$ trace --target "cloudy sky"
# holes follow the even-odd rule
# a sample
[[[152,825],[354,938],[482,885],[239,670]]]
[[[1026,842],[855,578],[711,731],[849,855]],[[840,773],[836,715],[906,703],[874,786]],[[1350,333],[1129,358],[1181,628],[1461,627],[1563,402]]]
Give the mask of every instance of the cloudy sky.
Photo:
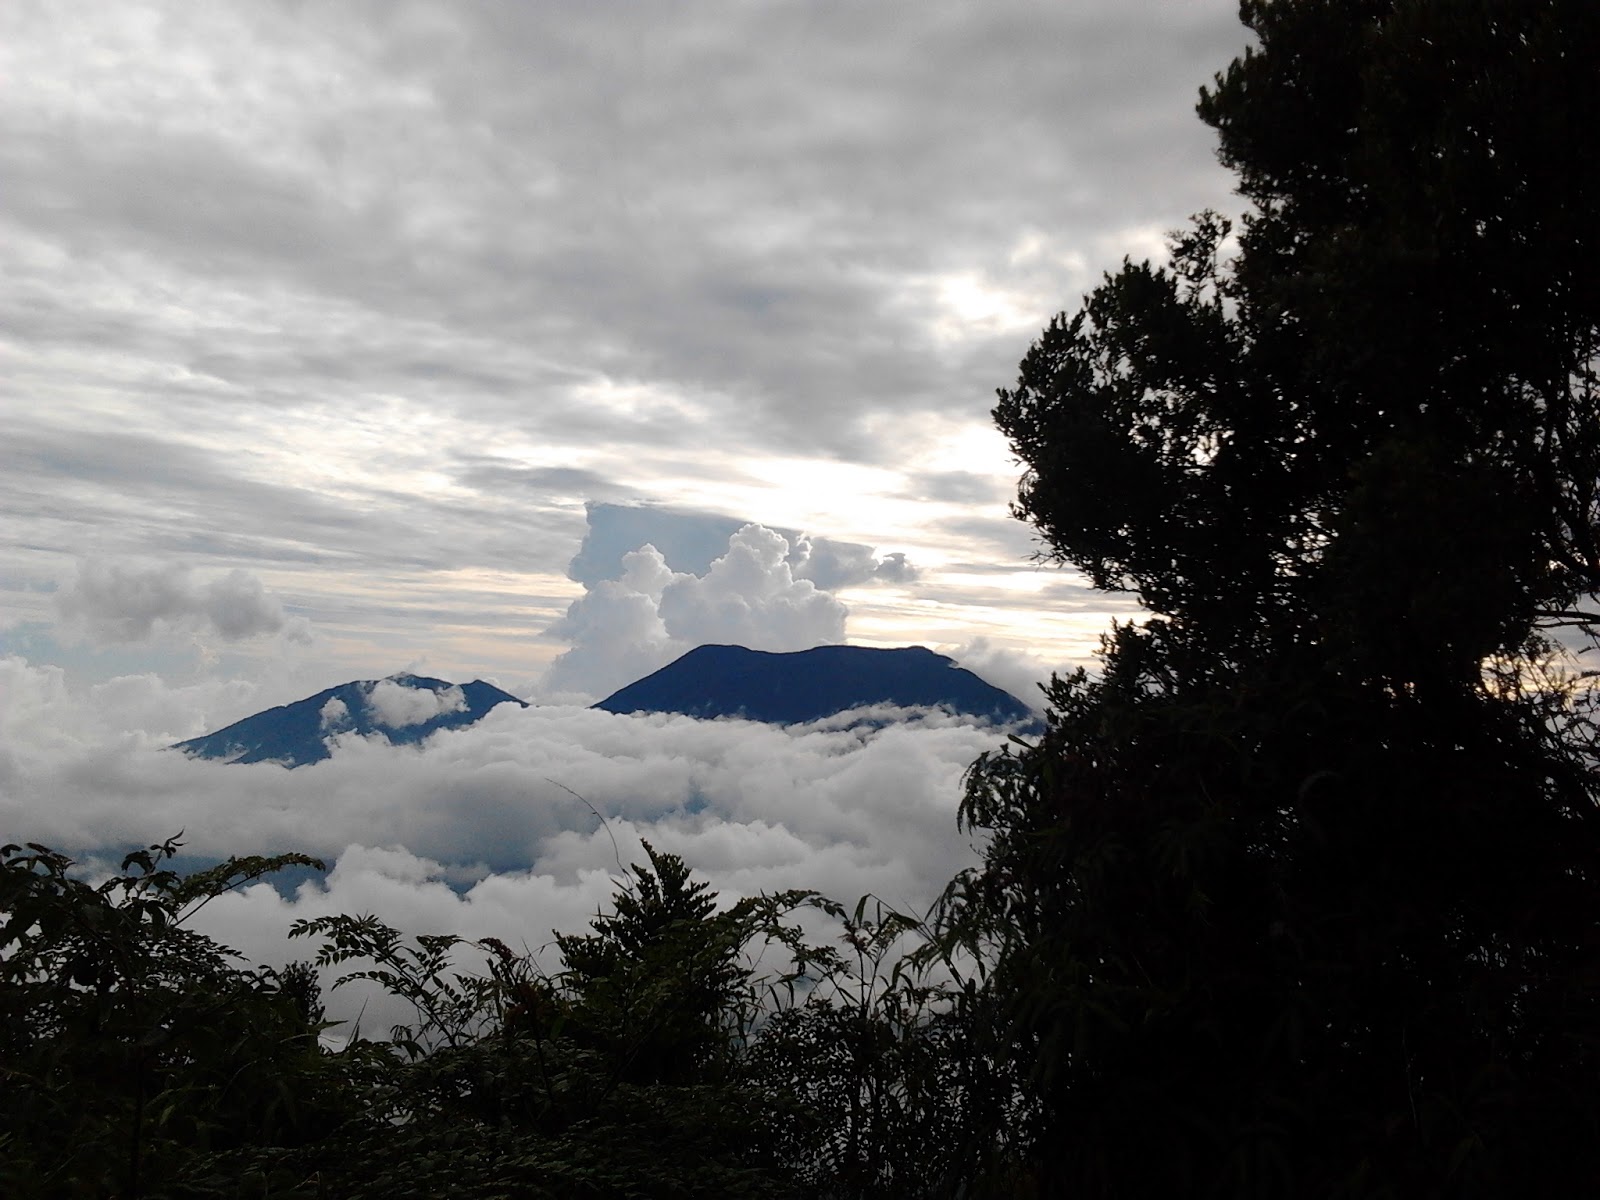
[[[1160,254],[1164,234],[1203,207],[1237,207],[1193,106],[1197,90],[1246,44],[1232,0],[534,2],[10,0],[0,8],[0,408],[0,734],[0,816],[82,844],[171,832],[128,817],[161,796],[199,796],[216,785],[149,750],[338,682],[411,668],[555,701],[594,698],[702,640],[791,649],[827,640],[940,647],[1021,693],[1029,676],[1087,656],[1110,619],[1131,607],[1028,560],[1034,542],[1005,511],[1018,474],[987,413],[1036,332],[1123,257]],[[827,791],[807,762],[871,781],[867,749],[825,730],[766,756]],[[919,770],[946,819],[971,745],[967,733],[920,727]],[[445,863],[497,859],[433,833],[432,817],[387,839]],[[252,814],[288,813],[318,767],[245,788]],[[651,745],[714,776],[721,751],[661,722]],[[599,732],[544,716],[539,737],[586,763]],[[326,851],[384,840],[332,816],[314,839]],[[727,800],[726,831],[782,828],[778,811],[746,812]],[[853,843],[839,827],[786,833],[808,847]],[[262,818],[245,831],[305,835],[308,824]],[[355,750],[327,795],[357,794]],[[943,871],[954,852],[929,850],[914,870]],[[557,851],[535,837],[521,861]]]

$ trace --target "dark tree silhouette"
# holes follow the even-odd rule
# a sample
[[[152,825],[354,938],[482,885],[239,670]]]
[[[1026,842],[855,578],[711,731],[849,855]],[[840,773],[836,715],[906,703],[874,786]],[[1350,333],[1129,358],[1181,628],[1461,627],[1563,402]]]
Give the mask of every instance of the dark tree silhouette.
[[[645,841],[648,865],[633,865],[632,877],[613,897],[613,912],[595,917],[589,934],[556,937],[566,968],[562,978],[573,999],[573,1033],[613,1058],[619,1078],[632,1083],[684,1083],[725,1074],[741,1024],[739,1009],[750,972],[739,956],[753,933],[749,903],[718,916],[715,895],[704,881],[696,881],[679,855],[658,852]]]
[[[72,861],[39,845],[0,847],[0,1194],[19,1197],[169,1195],[200,1155],[260,1144],[298,1146],[342,1125],[359,1107],[333,1087],[317,1042],[321,1016],[316,980],[302,964],[281,970],[241,968],[236,953],[185,927],[187,919],[211,900],[285,866],[322,866],[304,854],[237,858],[184,877],[165,865],[180,845],[173,839],[127,855],[120,871],[95,887],[69,873]]]
[[[1026,470],[1015,512],[1038,527],[1050,559],[1081,568],[1097,587],[1134,592],[1154,615],[1107,638],[1101,674],[1056,681],[1048,733],[1036,744],[981,760],[970,773],[964,819],[993,833],[984,865],[950,887],[947,932],[992,955],[997,1055],[1014,1057],[1032,1081],[1035,1161],[1047,1195],[1585,1195],[1600,1184],[1600,834],[1589,687],[1554,634],[1593,636],[1589,599],[1600,584],[1600,412],[1596,408],[1600,167],[1581,148],[1600,125],[1600,9],[1584,0],[1280,0],[1241,6],[1259,41],[1203,92],[1199,108],[1251,207],[1238,234],[1212,213],[1175,236],[1165,265],[1128,263],[1044,332],[994,413]]]

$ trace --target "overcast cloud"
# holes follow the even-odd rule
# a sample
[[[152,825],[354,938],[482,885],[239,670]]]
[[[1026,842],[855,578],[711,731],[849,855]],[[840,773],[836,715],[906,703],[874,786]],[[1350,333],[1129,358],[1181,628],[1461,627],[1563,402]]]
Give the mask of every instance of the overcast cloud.
[[[1103,629],[1136,609],[1030,560],[1038,544],[1007,512],[1018,472],[987,414],[1036,333],[1122,259],[1160,253],[1164,234],[1204,207],[1236,207],[1193,106],[1197,90],[1245,46],[1234,0],[883,0],[524,3],[489,0],[11,0],[0,6],[0,356],[0,836],[107,854],[184,829],[197,854],[307,849],[338,860],[326,885],[291,903],[264,889],[211,906],[208,917],[263,956],[293,914],[374,909],[403,925],[522,939],[583,922],[640,836],[680,853],[727,891],[799,885],[923,904],[972,853],[953,823],[962,769],[998,735],[934,717],[877,733],[614,717],[569,705],[513,710],[405,751],[342,735],[330,761],[296,771],[191,762],[160,747],[338,683],[412,670],[548,701],[599,696],[702,641],[791,649],[832,641],[936,647],[1031,702],[1050,669],[1089,658]],[[415,697],[373,691],[395,725],[425,718]]]
[[[0,315],[7,436],[0,445],[0,595],[9,627],[45,624],[77,558],[163,558],[212,575],[245,568],[324,634],[323,659],[347,677],[424,653],[442,673],[537,675],[561,647],[536,637],[578,594],[566,567],[585,531],[585,503],[655,505],[747,523],[912,564],[886,573],[911,594],[852,635],[887,644],[935,640],[911,584],[940,588],[942,629],[1074,654],[1115,606],[1086,601],[1066,626],[1038,613],[1018,539],[989,537],[973,517],[1001,526],[1016,477],[986,412],[1034,334],[1123,255],[1158,252],[1163,233],[1206,204],[1228,207],[1227,180],[1192,109],[1196,91],[1244,45],[1231,0],[1098,0],[1082,3],[506,3],[14,2],[0,8],[0,176]],[[825,589],[863,585],[860,559],[815,548],[808,576]],[[968,624],[950,562],[1004,566]],[[994,620],[999,588],[1012,629]]]

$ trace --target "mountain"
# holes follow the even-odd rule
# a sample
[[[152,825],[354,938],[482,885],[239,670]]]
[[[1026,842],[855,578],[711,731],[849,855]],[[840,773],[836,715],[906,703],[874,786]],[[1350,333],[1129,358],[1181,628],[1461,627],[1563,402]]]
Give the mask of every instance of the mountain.
[[[255,714],[215,732],[173,746],[191,756],[235,763],[275,762],[291,768],[330,758],[326,740],[340,733],[379,734],[394,744],[416,744],[438,729],[457,728],[474,723],[499,704],[510,702],[526,708],[525,702],[479,679],[460,686],[438,679],[403,673],[380,680],[355,681],[330,688],[308,698]]]
[[[1037,716],[1020,700],[955,664],[954,660],[919,646],[892,649],[831,645],[790,653],[763,652],[730,645],[702,645],[658,671],[619,690],[593,707],[616,713],[673,713],[699,717],[739,717],[775,724],[802,724],[866,705],[888,704],[903,707],[937,707],[996,723],[1037,722]]]

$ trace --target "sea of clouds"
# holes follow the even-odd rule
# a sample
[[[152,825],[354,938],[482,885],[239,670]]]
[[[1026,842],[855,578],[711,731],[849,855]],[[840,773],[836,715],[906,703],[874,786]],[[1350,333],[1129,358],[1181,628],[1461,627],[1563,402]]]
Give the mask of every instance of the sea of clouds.
[[[616,715],[577,706],[499,707],[474,727],[437,733],[420,747],[397,747],[351,735],[334,736],[332,758],[300,769],[191,759],[166,747],[165,737],[116,726],[132,712],[178,713],[185,698],[155,677],[129,678],[75,693],[57,668],[32,666],[14,657],[0,660],[0,829],[69,851],[106,870],[119,850],[183,832],[184,853],[206,859],[295,850],[323,857],[332,870],[286,893],[264,882],[218,899],[197,916],[197,926],[257,962],[277,964],[310,954],[312,947],[286,941],[292,921],[334,913],[373,913],[406,932],[488,936],[539,951],[556,931],[579,931],[614,892],[623,865],[643,860],[642,841],[680,855],[727,898],[804,887],[849,900],[869,891],[902,910],[921,911],[955,872],[977,860],[973,842],[956,828],[961,777],[974,757],[1001,744],[1005,734],[937,713],[903,713],[904,720],[876,728],[836,720],[785,729],[746,721]]]
[[[189,759],[170,744],[265,706],[266,689],[236,678],[174,684],[151,672],[75,686],[61,667],[0,656],[0,837],[50,844],[101,872],[113,869],[123,851],[179,834],[192,860],[297,851],[324,858],[330,871],[287,887],[262,883],[219,898],[196,917],[197,926],[259,963],[309,957],[314,947],[286,940],[292,921],[336,913],[372,913],[406,932],[491,936],[539,952],[556,932],[580,931],[613,893],[626,865],[643,859],[642,841],[679,855],[726,898],[805,887],[848,901],[869,892],[903,911],[922,912],[956,872],[977,861],[979,847],[956,821],[964,772],[976,757],[1003,745],[1009,733],[932,711],[900,712],[888,723],[836,718],[789,729],[744,721],[612,714],[561,700],[590,698],[707,639],[785,650],[844,639],[846,607],[835,595],[796,575],[786,538],[756,524],[730,534],[724,552],[699,572],[675,570],[649,544],[627,554],[618,579],[590,581],[563,623],[569,646],[532,708],[503,704],[472,727],[438,732],[419,746],[399,747],[329,727],[331,759],[299,769]],[[237,626],[216,596],[235,596],[259,614],[262,633],[282,632],[275,600],[238,572],[217,588],[180,570],[91,564],[63,592],[63,617],[125,639],[164,620],[229,632]],[[967,664],[1030,701],[1040,665],[977,643]],[[371,692],[398,726],[434,714],[442,698],[383,681]]]

